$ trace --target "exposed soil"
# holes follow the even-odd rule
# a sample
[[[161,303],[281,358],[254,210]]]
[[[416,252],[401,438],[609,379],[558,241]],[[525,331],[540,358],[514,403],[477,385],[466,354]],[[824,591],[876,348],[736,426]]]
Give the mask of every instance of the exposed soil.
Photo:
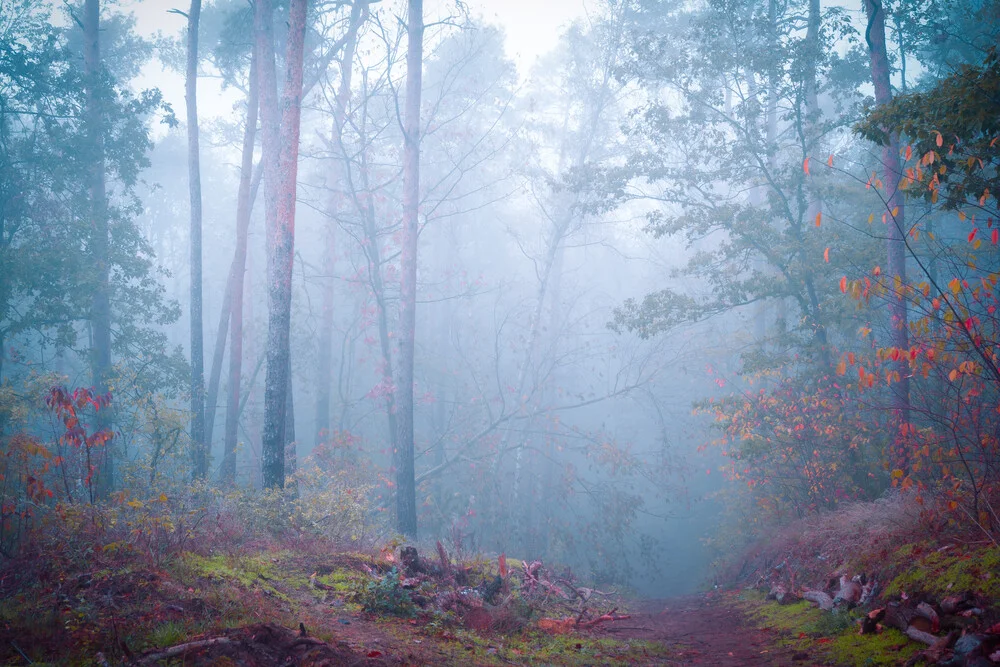
[[[601,628],[597,633],[621,640],[631,638],[663,642],[670,650],[670,658],[659,664],[676,665],[715,665],[721,667],[732,667],[750,665],[803,665],[816,666],[826,664],[807,653],[776,646],[777,634],[769,629],[762,630],[749,623],[743,614],[733,602],[731,593],[709,593],[661,601],[646,601],[638,605],[639,612],[619,625],[610,624]]]
[[[205,644],[206,637],[191,638],[193,648],[175,656],[186,665],[228,664],[265,667],[271,665],[326,666],[331,665],[540,664],[528,651],[504,650],[502,638],[496,638],[497,649],[482,656],[477,648],[446,632],[428,637],[421,621],[391,623],[377,622],[360,614],[334,614],[330,616],[327,630],[338,639],[329,643],[303,636],[299,632],[268,623],[240,628],[213,635],[223,640]],[[775,647],[775,633],[760,630],[747,623],[742,613],[721,593],[641,603],[630,619],[609,623],[579,634],[579,638],[608,639],[626,645],[635,640],[654,642],[667,649],[664,654],[637,661],[633,655],[626,664],[667,665],[713,665],[721,667],[752,665],[821,665],[808,654]],[[567,655],[567,664],[625,664],[613,656],[594,655],[591,663],[582,655]],[[558,656],[549,656],[543,664],[560,664]],[[567,651],[575,652],[570,638]],[[575,650],[584,650],[582,643]]]

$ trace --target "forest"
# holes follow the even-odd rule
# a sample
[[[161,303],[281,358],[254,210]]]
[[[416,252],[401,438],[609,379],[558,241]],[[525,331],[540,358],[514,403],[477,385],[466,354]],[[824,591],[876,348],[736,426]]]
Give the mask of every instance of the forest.
[[[996,0],[435,0],[0,0],[0,663],[76,665],[988,665],[1000,663],[1000,5]]]

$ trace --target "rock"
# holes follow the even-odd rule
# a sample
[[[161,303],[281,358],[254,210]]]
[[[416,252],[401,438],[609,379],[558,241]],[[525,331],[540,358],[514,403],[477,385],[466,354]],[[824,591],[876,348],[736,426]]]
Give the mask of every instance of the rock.
[[[958,639],[954,647],[955,656],[967,656],[982,646],[983,640],[979,635],[973,634],[967,634]]]

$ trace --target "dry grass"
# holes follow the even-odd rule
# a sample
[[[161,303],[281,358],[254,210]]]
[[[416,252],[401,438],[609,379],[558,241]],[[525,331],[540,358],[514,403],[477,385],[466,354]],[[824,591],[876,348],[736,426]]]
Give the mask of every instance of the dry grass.
[[[927,518],[926,497],[922,506],[915,493],[894,491],[882,499],[845,505],[836,511],[808,517],[771,530],[750,547],[738,561],[733,561],[726,570],[730,583],[753,584],[776,577],[789,577],[793,571],[798,585],[818,585],[835,574],[863,572],[872,573],[900,545],[926,537],[930,525]]]

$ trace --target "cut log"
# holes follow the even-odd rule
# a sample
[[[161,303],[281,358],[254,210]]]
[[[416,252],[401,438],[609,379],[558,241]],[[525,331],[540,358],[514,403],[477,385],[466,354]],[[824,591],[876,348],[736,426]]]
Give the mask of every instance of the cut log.
[[[810,601],[817,605],[822,609],[826,611],[832,611],[834,606],[832,598],[826,593],[822,591],[807,590],[802,592],[802,598]]]
[[[920,630],[914,626],[910,626],[905,630],[905,634],[912,639],[926,644],[930,646],[935,644],[940,638],[927,632]]]
[[[932,606],[925,602],[920,602],[915,609],[915,612],[921,617],[929,622],[930,626],[929,632],[936,635],[940,630],[940,620],[938,615]]]

